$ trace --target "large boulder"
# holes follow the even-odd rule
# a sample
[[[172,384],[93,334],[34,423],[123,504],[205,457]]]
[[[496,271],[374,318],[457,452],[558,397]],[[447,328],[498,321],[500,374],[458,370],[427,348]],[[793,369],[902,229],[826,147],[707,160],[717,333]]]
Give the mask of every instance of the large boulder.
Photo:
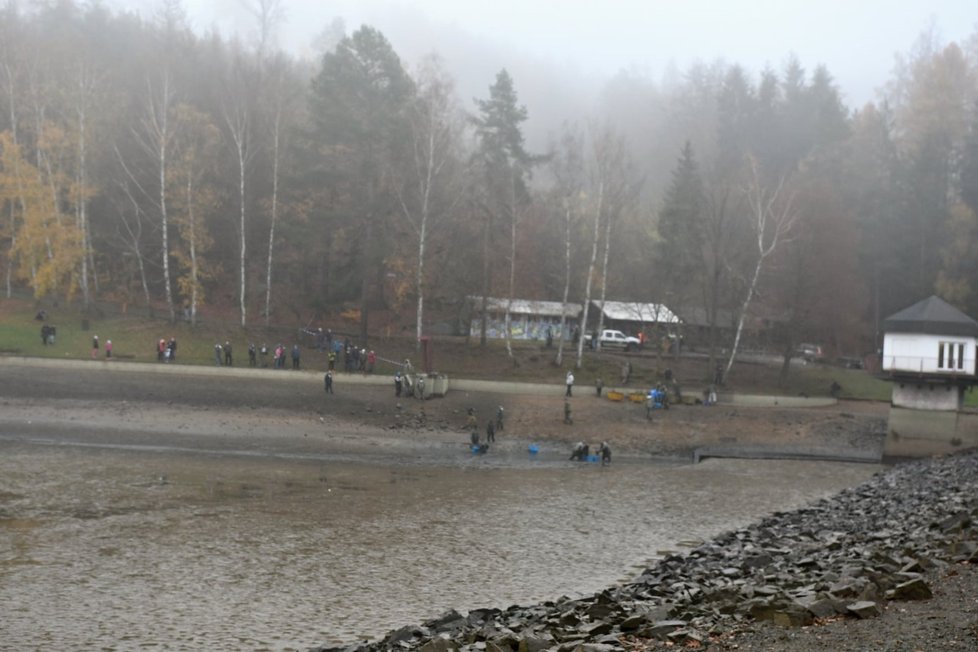
[[[882,611],[878,603],[873,601],[859,601],[848,605],[847,606],[847,610],[862,619],[874,618],[881,615]]]
[[[899,584],[893,589],[893,599],[898,600],[925,600],[933,597],[932,591],[925,581],[921,578],[918,578]]]

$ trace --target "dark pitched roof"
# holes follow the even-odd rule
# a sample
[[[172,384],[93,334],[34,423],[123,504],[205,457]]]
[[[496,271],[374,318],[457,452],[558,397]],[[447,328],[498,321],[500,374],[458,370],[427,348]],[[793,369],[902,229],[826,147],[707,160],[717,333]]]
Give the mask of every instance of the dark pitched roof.
[[[938,297],[932,296],[894,314],[883,321],[884,332],[917,333],[924,333],[938,335],[956,335],[978,337],[978,322]]]

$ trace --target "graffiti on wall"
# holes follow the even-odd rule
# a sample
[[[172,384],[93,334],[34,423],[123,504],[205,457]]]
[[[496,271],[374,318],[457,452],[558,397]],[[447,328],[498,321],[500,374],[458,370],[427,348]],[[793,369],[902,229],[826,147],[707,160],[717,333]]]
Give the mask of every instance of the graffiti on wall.
[[[546,340],[548,327],[551,329],[552,337],[556,340],[560,338],[561,334],[559,321],[551,321],[546,318],[511,318],[510,324],[511,338],[529,340]],[[489,318],[487,322],[487,337],[501,339],[505,338],[505,318]],[[473,337],[481,334],[481,320],[475,319],[471,321],[470,333]],[[565,322],[566,339],[570,339],[573,326]]]

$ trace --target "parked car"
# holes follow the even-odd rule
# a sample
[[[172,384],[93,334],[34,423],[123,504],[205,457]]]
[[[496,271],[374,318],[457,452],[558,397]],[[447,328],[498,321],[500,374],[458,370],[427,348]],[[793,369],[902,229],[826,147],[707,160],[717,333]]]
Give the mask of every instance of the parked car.
[[[640,341],[637,337],[629,336],[618,330],[604,329],[598,339],[601,347],[623,347],[626,352],[639,346]],[[591,336],[590,334],[585,337],[585,343],[590,345]]]
[[[807,362],[813,362],[821,360],[823,353],[821,348],[819,345],[808,343],[804,343],[797,345],[796,354]]]
[[[864,365],[863,361],[859,358],[855,357],[839,357],[837,361],[839,365],[847,369],[863,369]]]

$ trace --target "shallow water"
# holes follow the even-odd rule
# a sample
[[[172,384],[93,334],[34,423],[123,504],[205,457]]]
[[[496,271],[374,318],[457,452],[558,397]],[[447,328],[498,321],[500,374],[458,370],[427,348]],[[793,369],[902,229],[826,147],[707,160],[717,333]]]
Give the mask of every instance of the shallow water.
[[[50,445],[0,440],[0,649],[296,649],[381,636],[393,628],[422,621],[452,608],[500,607],[591,593],[638,574],[652,559],[782,509],[796,507],[862,481],[878,470],[878,466],[830,463],[708,460],[696,466],[639,464],[579,465],[553,460],[502,468],[489,457],[458,466],[384,466],[325,460]]]

